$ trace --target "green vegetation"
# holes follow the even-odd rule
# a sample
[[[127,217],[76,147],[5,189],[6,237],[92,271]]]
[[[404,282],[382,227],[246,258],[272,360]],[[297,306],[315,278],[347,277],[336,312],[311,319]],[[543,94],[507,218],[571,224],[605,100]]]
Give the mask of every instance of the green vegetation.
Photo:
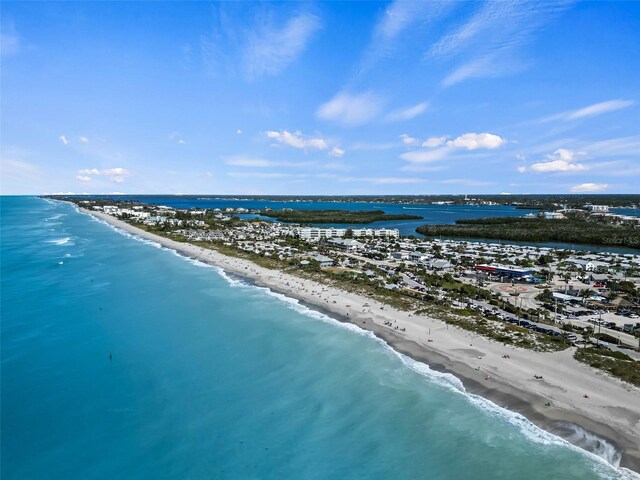
[[[634,385],[640,388],[640,361],[636,361],[622,352],[597,349],[593,348],[581,348],[574,354],[574,358],[595,368],[608,372],[609,374]]]
[[[471,310],[454,311],[446,306],[433,305],[418,311],[415,313],[433,316],[459,328],[477,333],[487,338],[506,344],[537,351],[560,351],[570,347],[570,342],[563,337],[553,337],[531,331],[519,326],[485,318]]]
[[[398,220],[421,219],[424,217],[405,214],[387,214],[380,210],[372,210],[368,211],[360,210],[274,210],[264,210],[259,213],[267,217],[274,218],[279,221],[291,223],[310,224],[325,224],[329,223],[342,224],[367,224],[379,221],[388,220]]]
[[[582,244],[605,245],[616,245],[636,248],[640,248],[640,230],[631,226],[615,225],[587,219],[578,216],[559,220],[537,218],[505,217],[457,220],[455,225],[425,225],[418,227],[416,231],[428,237],[450,237],[479,238],[535,242],[560,242]]]

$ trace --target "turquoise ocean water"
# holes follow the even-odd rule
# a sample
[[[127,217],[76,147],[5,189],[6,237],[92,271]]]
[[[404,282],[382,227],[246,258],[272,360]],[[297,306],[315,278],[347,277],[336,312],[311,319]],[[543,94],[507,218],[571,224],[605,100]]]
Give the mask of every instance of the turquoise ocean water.
[[[1,316],[1,479],[162,479],[166,478],[263,479],[573,479],[618,478],[625,474],[600,459],[532,426],[529,422],[478,397],[465,394],[454,377],[429,371],[428,367],[399,356],[369,334],[306,309],[295,302],[225,276],[220,270],[190,261],[152,243],[138,240],[74,210],[73,206],[27,197],[2,197]]]

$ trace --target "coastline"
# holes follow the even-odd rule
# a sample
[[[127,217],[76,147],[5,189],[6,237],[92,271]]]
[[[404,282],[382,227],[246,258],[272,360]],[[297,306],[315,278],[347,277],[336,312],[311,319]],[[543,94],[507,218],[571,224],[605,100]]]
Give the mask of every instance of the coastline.
[[[309,308],[320,311],[340,321],[349,322],[370,331],[398,352],[427,365],[433,370],[450,373],[460,379],[468,393],[479,395],[502,407],[521,414],[540,428],[571,441],[566,430],[561,427],[563,423],[575,424],[609,442],[622,452],[621,466],[640,473],[640,389],[598,372],[572,359],[574,348],[562,352],[542,353],[502,345],[473,333],[451,327],[439,320],[400,311],[367,298],[282,272],[261,267],[247,260],[223,255],[216,251],[168,239],[143,230],[103,213],[81,209],[81,211],[129,233],[158,243],[183,255],[217,267],[248,280],[257,285],[296,299]],[[389,321],[406,331],[392,329],[383,324]],[[558,364],[563,364],[562,372],[555,371]],[[533,375],[541,375],[543,379],[535,379]]]

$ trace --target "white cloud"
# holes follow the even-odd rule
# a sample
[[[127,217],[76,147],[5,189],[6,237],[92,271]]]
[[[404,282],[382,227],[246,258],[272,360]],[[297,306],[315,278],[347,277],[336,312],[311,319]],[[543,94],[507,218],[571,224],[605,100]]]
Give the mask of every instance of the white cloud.
[[[527,169],[526,168],[525,166],[518,166],[517,169],[519,173],[525,173]]]
[[[110,182],[115,183],[123,183],[125,178],[131,174],[128,170],[121,167],[115,167],[115,168],[99,170],[95,168],[91,169],[83,169],[79,170],[76,179],[83,182],[87,182],[91,180],[91,176],[103,176],[107,177]]]
[[[390,121],[398,121],[409,120],[414,118],[420,115],[426,111],[428,107],[428,103],[423,102],[416,105],[402,109],[396,110],[391,112],[387,115],[386,119]]]
[[[249,37],[244,55],[245,64],[250,77],[254,78],[266,75],[275,75],[281,71],[298,58],[315,32],[321,27],[321,20],[316,16],[309,13],[303,13],[290,18],[283,27],[279,28],[266,24],[259,28]]]
[[[316,113],[317,117],[324,120],[331,121],[347,126],[357,126],[369,122],[378,116],[382,107],[383,101],[371,92],[354,95],[342,92],[337,94],[334,98],[323,104],[319,107]]]
[[[576,185],[571,188],[571,191],[575,193],[586,192],[598,192],[606,190],[608,188],[608,184],[596,183],[581,183],[583,184]]]
[[[169,134],[168,138],[176,143],[182,145],[186,145],[187,143],[181,136],[178,132],[174,131]]]
[[[241,129],[237,129],[236,132],[238,135],[241,134],[242,134],[242,130]]]
[[[401,134],[399,137],[404,145],[411,145],[416,144],[418,140],[406,134]]]
[[[273,164],[268,160],[260,158],[253,158],[237,155],[239,156],[226,157],[225,161],[228,165],[246,167],[269,167]]]
[[[486,133],[467,133],[447,142],[447,146],[454,148],[463,148],[468,150],[485,149],[495,149],[507,143],[506,140],[497,135]]]
[[[339,158],[343,156],[345,154],[345,150],[337,146],[336,146],[332,148],[329,153],[330,156]]]
[[[400,155],[400,158],[409,162],[414,163],[425,163],[437,161],[442,159],[449,153],[449,149],[445,147],[434,150],[430,150],[426,151],[420,150],[416,150],[404,153]]]
[[[309,149],[324,150],[328,148],[327,142],[322,138],[318,137],[314,138],[305,138],[301,132],[297,131],[292,133],[286,130],[279,131],[266,131],[267,138],[271,138],[282,144],[295,148],[309,150]]]
[[[535,172],[541,173],[558,172],[575,172],[587,170],[589,168],[583,164],[574,162],[579,157],[584,155],[584,153],[561,148],[556,150],[553,154],[547,156],[549,161],[536,163],[529,167]]]
[[[427,147],[432,148],[438,147],[442,145],[446,142],[446,137],[442,136],[444,137],[432,137],[428,139],[424,142],[422,144],[423,147]]]
[[[576,172],[585,170],[588,168],[584,165],[579,163],[572,163],[565,160],[552,160],[554,161],[542,162],[533,164],[530,168],[534,171],[539,173],[560,172]]]
[[[88,143],[89,141],[89,139],[85,136],[80,136],[79,139],[80,142],[83,143]]]
[[[58,137],[58,141],[59,139],[65,146],[69,144],[69,142],[65,135],[62,135]]]
[[[561,148],[557,150],[552,154],[546,156],[551,160],[561,160],[571,162],[578,157],[586,155],[582,152],[577,152],[567,149]]]

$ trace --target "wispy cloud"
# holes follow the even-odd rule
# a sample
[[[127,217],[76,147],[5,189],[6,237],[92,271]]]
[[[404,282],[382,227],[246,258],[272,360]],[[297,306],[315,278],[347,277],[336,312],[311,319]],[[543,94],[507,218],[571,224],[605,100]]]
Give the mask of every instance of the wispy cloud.
[[[428,108],[428,103],[422,102],[412,106],[401,109],[395,110],[386,115],[386,119],[393,122],[397,121],[401,121],[410,120],[420,115],[425,112]]]
[[[395,0],[383,12],[374,28],[372,38],[369,46],[365,52],[360,68],[361,72],[366,71],[374,65],[377,61],[394,53],[400,43],[401,36],[411,34],[415,37],[420,35],[421,31],[426,31],[435,21],[444,17],[456,6],[455,2],[437,1],[413,1]]]
[[[345,176],[331,176],[325,175],[324,178],[335,178],[339,182],[343,183],[352,182],[362,182],[374,185],[410,184],[422,183],[426,180],[413,177],[367,177]]]
[[[495,185],[495,182],[485,181],[472,179],[462,178],[454,178],[450,179],[440,180],[439,183],[447,185],[459,185],[464,186],[475,187]]]
[[[269,168],[277,167],[298,168],[304,168],[316,165],[316,162],[297,162],[275,161],[269,160],[262,158],[243,155],[233,155],[229,156],[223,156],[222,158],[227,165],[238,167]]]
[[[323,26],[320,17],[308,11],[303,12],[289,13],[285,19],[282,18],[282,10],[271,4],[259,4],[224,2],[212,7],[212,30],[200,37],[200,49],[203,61],[208,74],[215,76],[225,73],[239,74],[251,80],[256,80],[264,76],[273,76],[279,74],[300,57],[315,34]]]
[[[20,50],[21,45],[20,38],[16,32],[13,22],[8,21],[4,21],[0,30],[0,55],[3,57],[14,55],[16,55]]]
[[[339,158],[343,156],[345,154],[345,150],[340,147],[336,146],[330,150],[329,155],[333,157]]]
[[[600,183],[584,183],[571,187],[571,192],[577,193],[581,193],[598,192],[604,191],[608,188],[608,184]]]
[[[448,155],[450,151],[447,147],[437,149],[433,150],[416,150],[404,153],[400,155],[400,159],[413,163],[426,163],[438,161],[444,159]]]
[[[323,120],[332,121],[347,126],[356,126],[364,124],[379,116],[384,102],[381,98],[369,91],[364,93],[356,94],[352,94],[344,92],[340,92],[330,100],[319,107],[316,113],[317,117]]]
[[[399,137],[404,145],[413,145],[417,143],[418,141],[416,138],[412,137],[407,134],[401,134]]]
[[[182,138],[182,136],[176,131],[172,131],[168,136],[169,140],[176,143],[180,145],[186,145],[188,142]]]
[[[60,135],[58,138],[59,141],[65,145],[65,146],[69,144],[69,140],[67,139],[65,135]]]
[[[310,13],[302,13],[292,17],[281,27],[273,25],[271,21],[264,21],[254,32],[249,35],[244,56],[245,65],[249,76],[255,78],[265,75],[276,75],[299,57],[306,47],[313,34],[322,27],[320,18]]]
[[[631,100],[616,99],[593,104],[574,110],[567,111],[542,118],[537,121],[537,123],[545,123],[559,120],[568,121],[592,117],[634,106],[635,102]]]
[[[300,179],[309,177],[309,174],[296,174],[280,172],[229,172],[228,176],[240,178],[249,177],[268,179],[289,178],[296,178]]]
[[[518,59],[517,50],[531,41],[532,36],[560,12],[567,8],[569,2],[533,1],[524,1],[507,0],[484,2],[467,21],[443,36],[428,49],[427,58],[462,58],[463,62],[442,81],[443,86],[450,86],[470,78],[500,76],[514,73],[524,68],[524,62]]]
[[[271,161],[261,158],[255,158],[239,155],[235,155],[237,156],[224,157],[225,163],[232,166],[249,167],[264,167],[264,168],[273,166],[273,163]]]

